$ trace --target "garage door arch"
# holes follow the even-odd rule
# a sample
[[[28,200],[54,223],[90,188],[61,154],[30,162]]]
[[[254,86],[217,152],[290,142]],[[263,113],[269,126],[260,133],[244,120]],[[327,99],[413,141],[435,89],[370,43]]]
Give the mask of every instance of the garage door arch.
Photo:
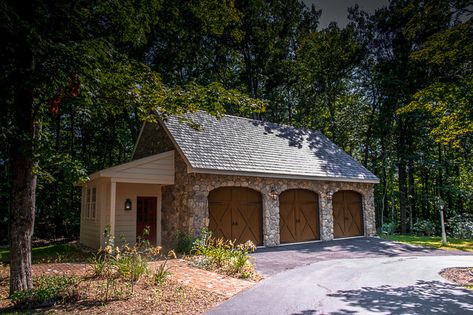
[[[336,192],[333,196],[332,200],[333,208],[334,232],[334,238],[351,237],[364,235],[363,211],[362,200],[362,195],[355,191],[349,190],[342,190]]]
[[[318,195],[313,191],[302,189],[292,189],[282,192],[279,197],[280,205],[280,243],[290,243],[316,240],[320,240],[319,207],[319,202]]]
[[[221,187],[210,191],[208,196],[209,214],[209,229],[215,237],[235,241],[238,243],[243,243],[250,240],[256,245],[263,245],[262,195],[258,191],[244,187]]]

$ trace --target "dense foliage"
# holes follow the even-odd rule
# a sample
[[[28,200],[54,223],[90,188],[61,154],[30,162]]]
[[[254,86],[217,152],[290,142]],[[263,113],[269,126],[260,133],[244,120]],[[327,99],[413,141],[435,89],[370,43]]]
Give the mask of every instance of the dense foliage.
[[[324,29],[318,28],[319,11],[295,0],[285,1],[244,0],[226,1],[206,0],[182,1],[83,1],[71,2],[35,1],[27,10],[7,1],[0,1],[1,30],[8,37],[0,52],[1,65],[0,104],[0,236],[2,243],[7,240],[9,214],[13,140],[21,137],[15,125],[15,96],[18,91],[17,72],[21,70],[16,53],[28,46],[34,58],[31,78],[25,85],[29,91],[35,117],[34,152],[37,184],[35,236],[39,238],[78,237],[80,192],[75,185],[92,172],[129,160],[143,118],[148,118],[149,108],[159,108],[164,115],[202,108],[217,114],[226,111],[273,121],[322,130],[327,136],[375,173],[382,181],[376,188],[377,223],[395,222],[402,232],[428,229],[420,223],[428,220],[436,226],[439,220],[436,198],[441,197],[446,202],[446,218],[473,212],[473,104],[473,24],[468,0],[391,0],[388,7],[369,14],[356,7],[349,10],[350,24],[342,29],[333,23]],[[262,105],[245,96],[267,101],[265,112],[253,113]],[[26,31],[26,42],[18,41]]]

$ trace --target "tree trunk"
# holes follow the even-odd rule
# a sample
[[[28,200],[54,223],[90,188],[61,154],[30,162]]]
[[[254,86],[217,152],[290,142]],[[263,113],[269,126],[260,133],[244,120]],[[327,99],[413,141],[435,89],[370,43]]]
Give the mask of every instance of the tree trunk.
[[[17,45],[15,53],[17,67],[14,86],[13,112],[14,122],[13,120],[14,134],[10,137],[11,185],[10,224],[10,294],[20,290],[32,288],[31,259],[31,241],[34,225],[36,177],[34,170],[35,164],[33,155],[34,125],[33,104],[32,73],[34,68],[33,55],[27,41],[27,32],[20,32],[21,36],[18,36]]]
[[[36,177],[33,172],[34,164],[32,158],[25,157],[19,150],[12,147],[12,152],[11,156],[12,160],[11,170],[12,174],[11,203],[10,228],[10,246],[11,250],[10,271],[10,294],[20,290],[32,288],[31,259],[31,239],[33,232],[34,223],[35,201]]]
[[[416,213],[416,200],[415,185],[414,168],[414,164],[411,157],[408,163],[408,179],[409,189],[408,187],[409,195],[409,199],[408,197],[409,205],[409,222],[410,230],[412,233],[413,223],[413,218],[418,218],[418,217]]]
[[[34,225],[35,203],[36,175],[34,174],[33,145],[34,129],[32,109],[32,92],[24,85],[20,84],[16,86],[15,97],[15,115],[16,131],[11,144],[11,184],[10,227],[10,244],[11,252],[10,275],[10,293],[31,288],[32,286],[31,263],[31,239],[33,232]]]
[[[399,195],[400,213],[401,234],[406,234],[407,232],[407,210],[406,177],[407,179],[406,167],[404,163],[405,162],[401,160],[398,165],[398,169],[399,191]]]
[[[371,112],[369,118],[368,126],[365,137],[364,154],[364,161],[363,165],[367,168],[368,161],[369,151],[373,127],[374,119],[376,111],[377,105],[377,100],[374,86],[372,89],[373,97],[373,99],[371,103]]]
[[[408,203],[407,196],[407,176],[405,154],[406,156],[406,145],[405,147],[406,139],[406,130],[404,129],[404,125],[402,121],[400,121],[399,126],[398,161],[398,177],[400,216],[401,234],[407,234],[407,207]]]

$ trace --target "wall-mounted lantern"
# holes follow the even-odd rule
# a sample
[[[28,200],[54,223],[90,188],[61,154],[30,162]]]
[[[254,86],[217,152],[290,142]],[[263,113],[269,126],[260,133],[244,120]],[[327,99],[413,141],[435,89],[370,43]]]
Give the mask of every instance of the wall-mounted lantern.
[[[125,207],[124,209],[128,211],[132,210],[132,201],[130,199],[126,199],[125,202]]]
[[[273,200],[277,200],[278,196],[278,195],[275,189],[273,188],[272,187],[269,193],[269,195]]]

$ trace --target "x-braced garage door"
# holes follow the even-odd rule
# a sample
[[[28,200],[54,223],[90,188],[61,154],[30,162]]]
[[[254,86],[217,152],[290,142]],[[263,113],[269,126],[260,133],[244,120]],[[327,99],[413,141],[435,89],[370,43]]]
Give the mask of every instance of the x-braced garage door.
[[[363,236],[364,232],[362,206],[362,198],[360,194],[356,192],[346,190],[348,191],[338,191],[333,196],[333,206],[334,228],[334,237],[336,238],[358,236]]]
[[[237,243],[243,243],[250,240],[256,245],[263,245],[262,220],[262,199],[260,193],[249,188],[235,187],[222,187],[214,190],[209,193],[208,201],[209,207],[209,230],[212,231],[213,235],[218,238],[222,237],[228,240],[236,240]]]
[[[297,189],[287,190],[280,194],[280,243],[289,243],[316,240],[320,239],[319,230],[319,221],[318,198],[317,194],[308,190]]]

